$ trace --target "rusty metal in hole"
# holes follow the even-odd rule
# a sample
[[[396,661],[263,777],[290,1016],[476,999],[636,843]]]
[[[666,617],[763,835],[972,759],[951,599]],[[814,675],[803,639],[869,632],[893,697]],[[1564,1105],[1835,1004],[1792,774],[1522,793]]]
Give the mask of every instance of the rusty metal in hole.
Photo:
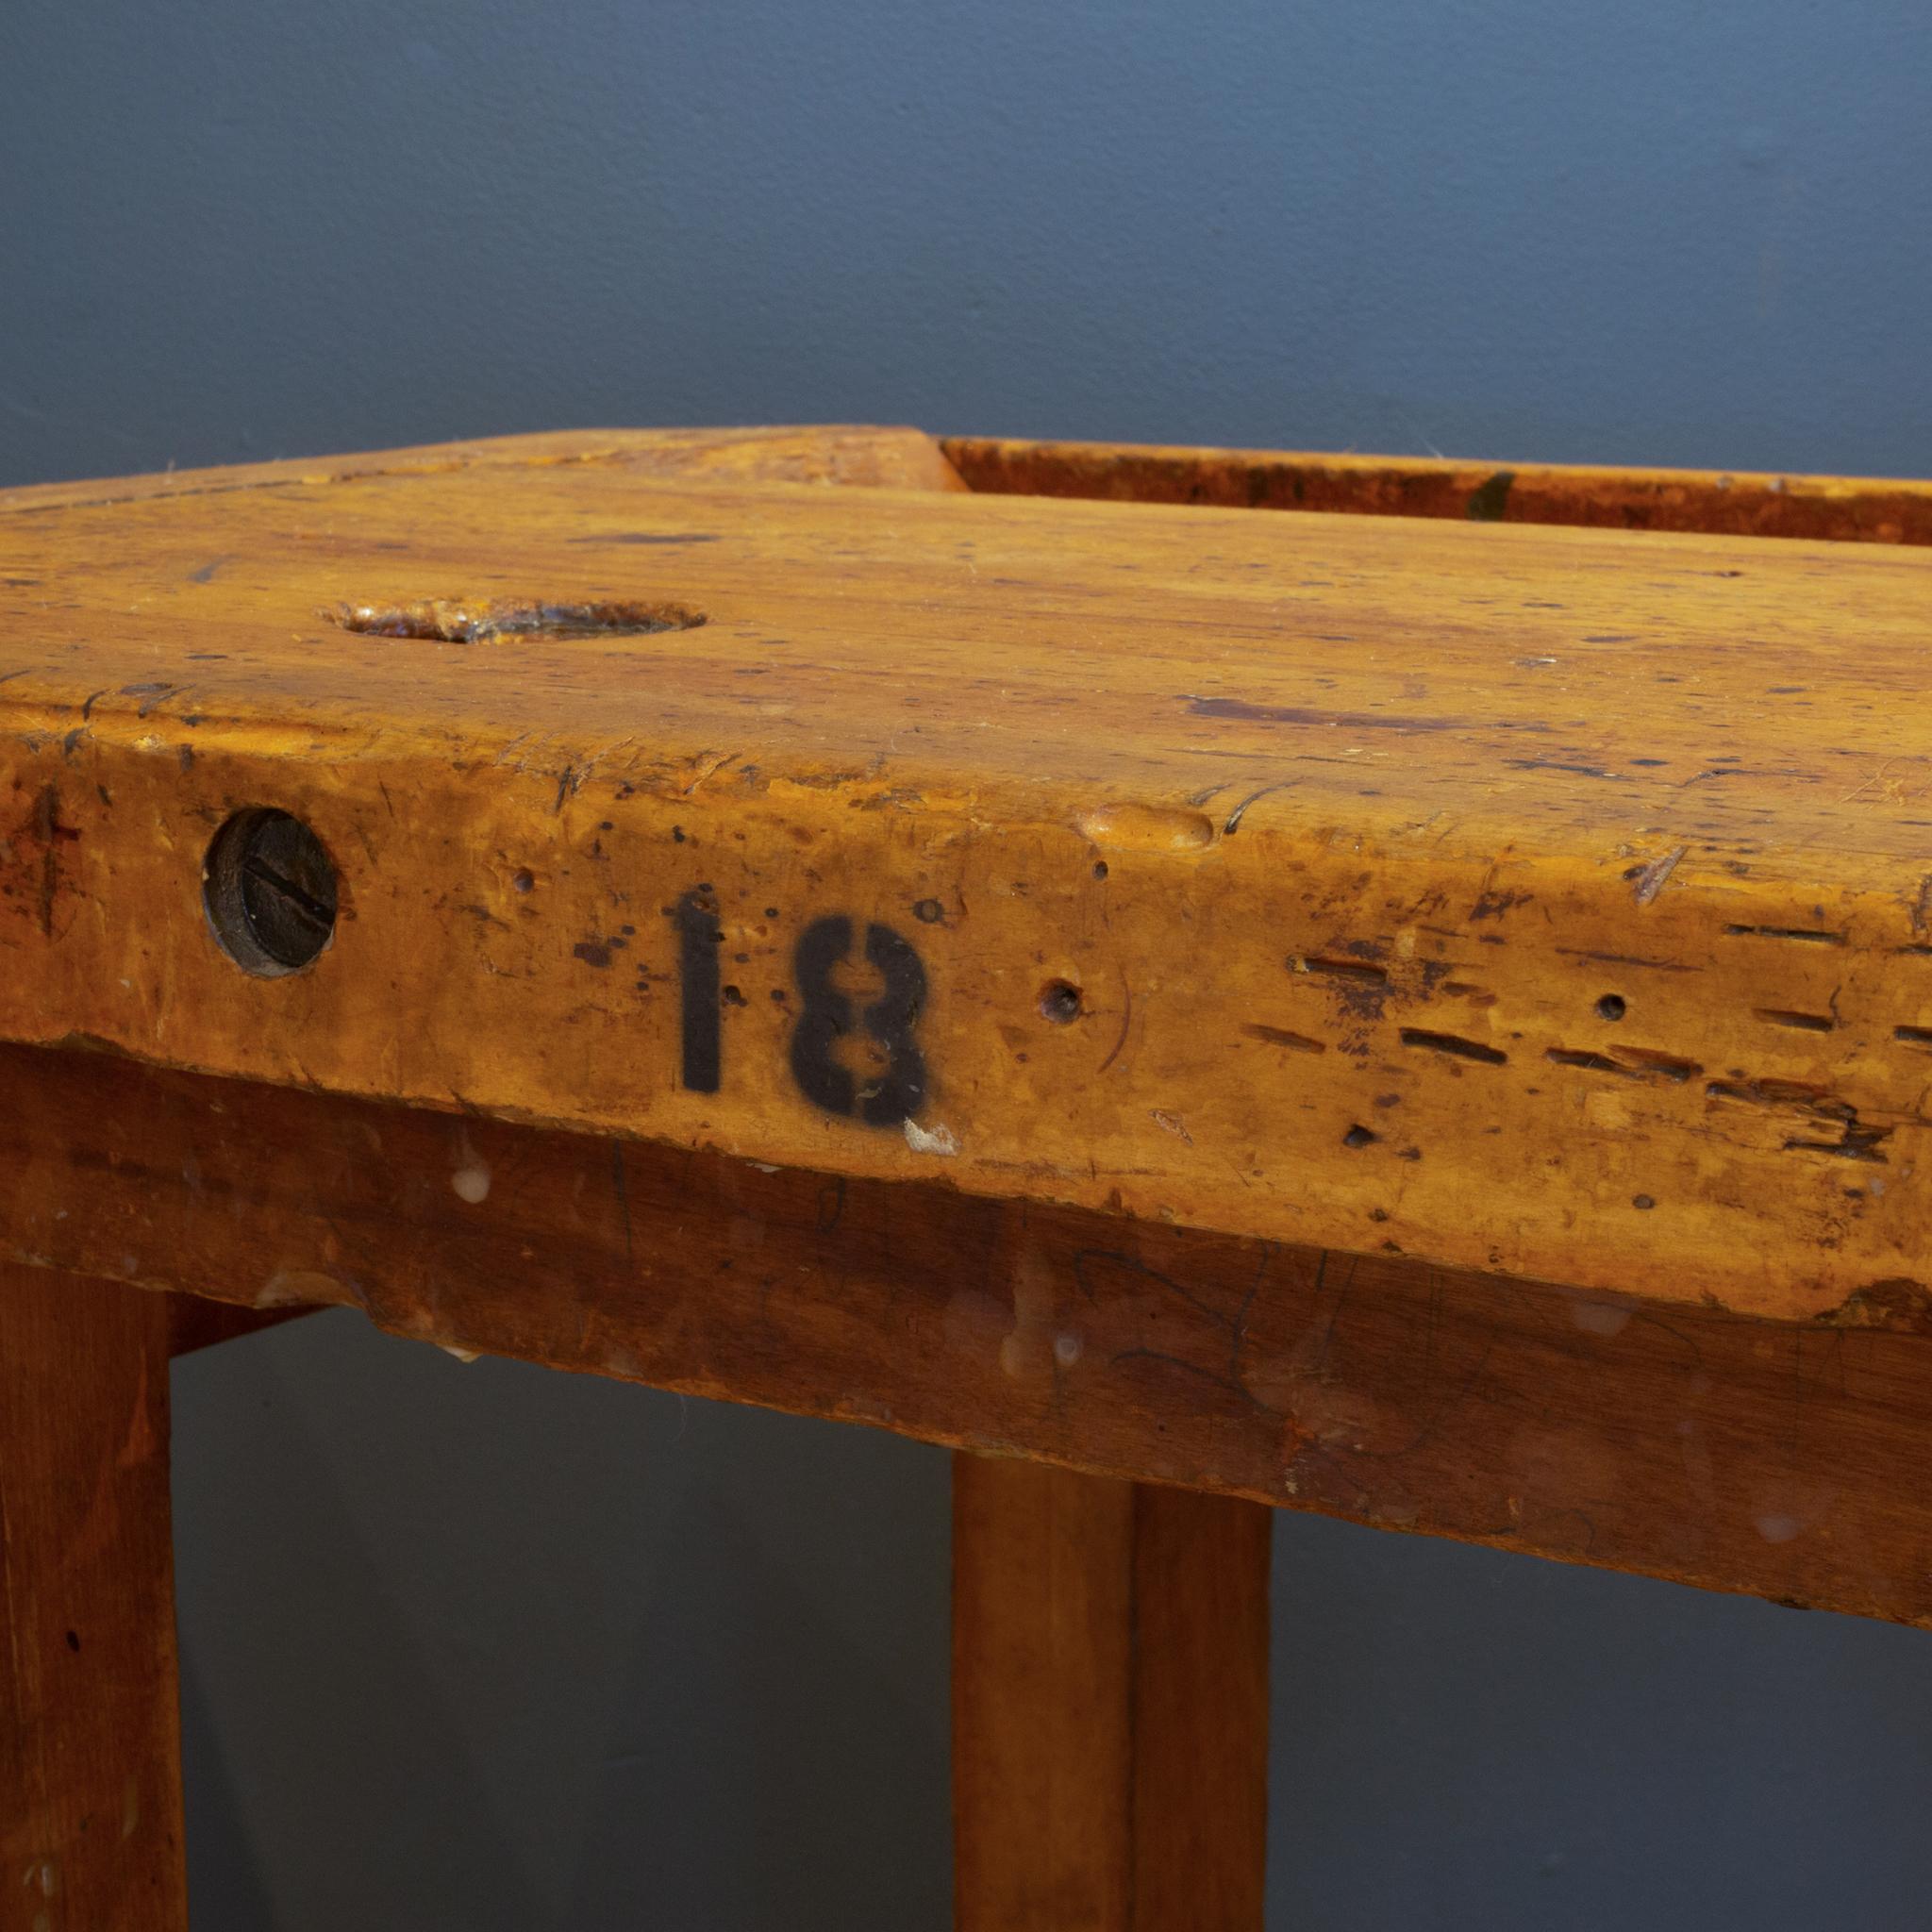
[[[331,943],[339,908],[336,868],[311,827],[279,808],[253,808],[235,813],[218,830],[208,850],[203,868],[205,911],[218,943],[234,962],[255,977],[275,977],[297,972],[312,963]]]
[[[409,604],[345,603],[323,613],[329,622],[357,634],[394,639],[462,643],[521,638],[578,639],[636,635],[696,627],[705,622],[705,614],[676,602],[627,600],[551,601],[428,599]]]

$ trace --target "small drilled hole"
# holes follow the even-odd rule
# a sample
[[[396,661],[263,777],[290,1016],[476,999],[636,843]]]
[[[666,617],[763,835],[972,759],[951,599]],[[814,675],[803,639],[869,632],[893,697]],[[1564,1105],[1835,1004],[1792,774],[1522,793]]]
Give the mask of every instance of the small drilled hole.
[[[512,876],[511,884],[514,891],[521,894],[527,893],[533,890],[535,881],[533,874],[526,868],[518,870]]]
[[[1092,875],[1097,880],[1106,880],[1108,875],[1108,866],[1105,860],[1094,861],[1092,869]]]
[[[1048,983],[1041,993],[1040,1009],[1043,1017],[1057,1024],[1067,1024],[1077,1018],[1081,1010],[1081,993],[1079,988],[1065,980],[1057,979]]]
[[[204,865],[204,905],[211,929],[225,954],[246,972],[258,976],[279,976],[308,966],[332,940],[338,907],[337,873],[319,839],[308,825],[282,809],[260,808],[237,812],[222,826],[208,847]]]
[[[1623,996],[1610,993],[1599,998],[1596,1003],[1596,1010],[1599,1017],[1607,1022],[1619,1022],[1625,1016],[1626,1003]]]

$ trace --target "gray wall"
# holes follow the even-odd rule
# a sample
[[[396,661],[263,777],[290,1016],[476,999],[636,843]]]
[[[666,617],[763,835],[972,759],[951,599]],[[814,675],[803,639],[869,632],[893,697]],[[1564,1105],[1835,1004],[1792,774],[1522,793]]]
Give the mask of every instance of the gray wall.
[[[0,483],[572,425],[878,419],[963,430],[1920,474],[1932,457],[1932,8],[1898,4],[1387,0],[1229,6],[716,4],[0,0]],[[176,1374],[181,1608],[197,1923],[219,1931],[412,1927],[915,1927],[945,1918],[945,1460],[892,1440],[410,1349],[338,1314],[184,1362]],[[1284,1928],[1920,1925],[1932,1882],[1932,1638],[1284,1516],[1278,1541],[1274,1913]]]

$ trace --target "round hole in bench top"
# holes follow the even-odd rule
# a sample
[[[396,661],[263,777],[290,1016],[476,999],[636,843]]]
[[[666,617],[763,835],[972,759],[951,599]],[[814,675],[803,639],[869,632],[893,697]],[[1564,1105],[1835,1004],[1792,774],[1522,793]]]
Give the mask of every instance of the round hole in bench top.
[[[1082,1010],[1082,994],[1078,987],[1064,979],[1056,979],[1047,983],[1041,994],[1040,1010],[1043,1017],[1057,1024],[1067,1024],[1079,1017]]]
[[[279,976],[306,968],[330,944],[339,906],[336,870],[320,840],[308,825],[289,812],[272,808],[252,808],[233,814],[213,837],[204,863],[204,907],[217,941],[235,963],[255,976]]]
[[[526,639],[580,640],[646,634],[697,627],[705,623],[705,613],[676,602],[599,599],[578,601],[435,598],[406,604],[358,603],[342,605],[321,614],[348,632],[381,638],[463,644]]]

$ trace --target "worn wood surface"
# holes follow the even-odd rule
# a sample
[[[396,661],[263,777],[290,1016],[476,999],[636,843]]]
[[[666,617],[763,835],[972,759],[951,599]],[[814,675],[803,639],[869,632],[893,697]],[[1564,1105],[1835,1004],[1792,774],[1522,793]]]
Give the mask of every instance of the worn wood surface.
[[[8,1263],[0,1264],[0,1609],[7,1641],[0,1643],[0,1927],[37,1932],[186,1932],[186,1915],[168,1467],[168,1308],[164,1297]]]
[[[968,1932],[1260,1932],[1265,1859],[1270,1512],[1252,1503],[1091,1476],[1030,1462],[955,1457],[952,1730],[957,1928]]]
[[[712,483],[758,482],[952,491],[967,488],[930,436],[907,427],[813,425],[706,429],[569,431],[467,441],[379,451],[27,486],[0,491],[0,514],[206,496],[239,490],[273,489],[299,498],[340,482],[385,477],[422,477],[475,471],[525,471],[556,465],[591,466],[608,476]]]
[[[1932,1336],[1889,1327],[1765,1324],[1693,1304],[1674,1308],[1378,1257],[1357,1257],[962,1194],[935,1185],[846,1179],[666,1148],[145,1068],[117,1056],[0,1048],[0,1251],[19,1259],[265,1305],[343,1303],[399,1335],[1059,1462],[1095,1473],[1167,1482],[1830,1608],[1932,1624],[1932,1501],[1921,1477],[1932,1439]],[[1880,1325],[1895,1313],[1874,1300],[1859,1312]]]
[[[953,437],[941,445],[970,488],[988,492],[1137,502],[1287,509],[1881,543],[1932,544],[1932,481],[1574,465],[1480,463],[1450,459]]]
[[[1923,1303],[1932,953],[1922,672],[1932,557],[1904,548],[736,484],[571,455],[554,437],[527,462],[328,470],[338,480],[20,507],[0,523],[1,1035],[103,1040],[155,1060],[701,1146],[877,1179],[935,1175],[963,1189],[1797,1318]],[[340,871],[334,945],[306,973],[250,979],[210,940],[200,876],[215,828],[249,805],[283,807],[311,823]],[[704,613],[699,628],[562,637],[491,629],[522,614],[624,608]],[[346,631],[325,611],[435,626],[465,612],[467,643]]]

